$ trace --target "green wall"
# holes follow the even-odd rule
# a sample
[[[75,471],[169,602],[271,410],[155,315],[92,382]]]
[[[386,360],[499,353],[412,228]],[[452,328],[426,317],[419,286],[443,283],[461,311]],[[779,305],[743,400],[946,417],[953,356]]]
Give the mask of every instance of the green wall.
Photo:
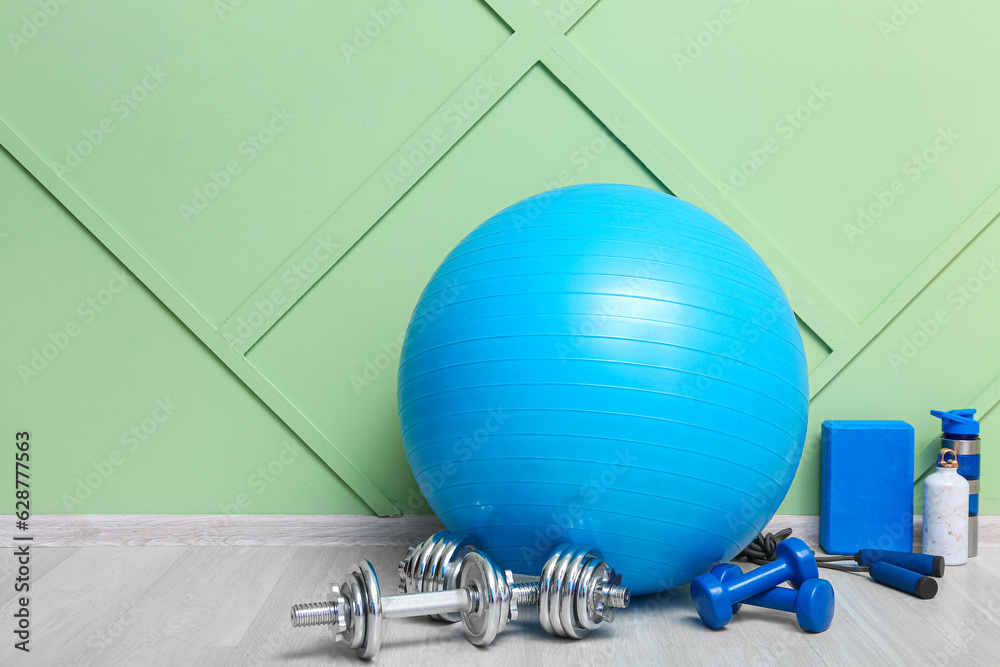
[[[1000,211],[1000,134],[995,130],[1000,52],[991,46],[1000,10],[975,3],[869,2],[832,6],[750,0],[704,3],[604,0],[376,1],[271,3],[230,1],[162,3],[9,1],[0,10],[0,304],[6,316],[0,403],[5,430],[32,432],[32,510],[41,513],[393,513],[425,510],[402,453],[395,413],[395,368],[402,333],[421,288],[444,255],[476,224],[522,197],[568,183],[620,181],[672,192],[718,215],[746,238],[779,276],[799,317],[811,372],[811,426],[802,463],[782,513],[818,512],[818,429],[824,418],[903,419],[915,426],[918,476],[931,464],[937,428],[930,408],[977,407],[984,415],[983,513],[1000,511],[1000,459],[990,455],[1000,389],[1000,225],[990,225]],[[11,480],[12,454],[0,466]]]

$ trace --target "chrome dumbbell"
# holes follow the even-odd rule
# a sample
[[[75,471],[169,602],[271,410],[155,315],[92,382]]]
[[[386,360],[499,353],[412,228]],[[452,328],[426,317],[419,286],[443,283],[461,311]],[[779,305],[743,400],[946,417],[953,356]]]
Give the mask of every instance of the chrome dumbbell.
[[[518,603],[534,604],[538,594],[529,586],[514,584],[511,571],[501,571],[483,552],[471,551],[462,558],[461,572],[455,589],[382,597],[376,575],[370,562],[363,560],[359,562],[357,571],[351,572],[343,583],[332,587],[328,602],[300,604],[291,607],[291,620],[293,627],[332,625],[335,642],[344,641],[365,660],[375,656],[381,644],[384,619],[407,617],[458,615],[464,623],[468,639],[475,645],[488,645],[506,626],[508,621],[516,619]]]
[[[534,591],[534,597],[527,603],[538,605],[540,624],[551,634],[581,639],[605,621],[613,621],[616,609],[626,607],[629,601],[629,590],[621,585],[621,577],[606,563],[598,550],[567,543],[556,549],[545,564],[538,583],[518,585]],[[465,555],[475,550],[475,545],[464,535],[440,530],[408,551],[407,557],[399,565],[400,591],[408,593],[450,589],[460,576]],[[459,620],[447,615],[436,615],[441,620]]]

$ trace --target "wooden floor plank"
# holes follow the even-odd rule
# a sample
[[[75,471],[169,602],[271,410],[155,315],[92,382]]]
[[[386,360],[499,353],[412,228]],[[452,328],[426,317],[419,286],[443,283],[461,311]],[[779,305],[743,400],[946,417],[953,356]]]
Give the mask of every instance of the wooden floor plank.
[[[75,661],[87,648],[100,644],[110,628],[114,628],[156,580],[178,562],[185,548],[134,549],[117,547],[79,548],[52,568],[31,590],[30,607],[32,617],[31,658],[35,664],[79,664]],[[10,640],[0,644],[0,664],[10,664],[15,651]],[[12,619],[14,600],[0,607],[0,618]]]
[[[936,628],[939,634],[946,638],[931,654],[932,662],[939,665],[952,664],[997,664],[1000,660],[1000,573],[1000,550],[993,549],[990,553],[969,560],[967,565],[947,568],[945,575],[940,581],[939,593],[931,602],[935,603],[933,607],[921,605],[916,611],[923,613]]]
[[[191,547],[169,572],[159,579],[129,610],[128,630],[111,645],[90,651],[85,655],[95,664],[190,664],[206,650],[235,648],[254,617],[258,613],[294,554],[294,550],[272,547]]]
[[[354,567],[355,561],[381,549],[358,547],[301,547],[294,550],[292,556],[260,610],[252,620],[235,649],[229,662],[233,665],[254,665],[287,662],[301,666],[329,663],[331,655],[336,654],[331,632],[325,628],[293,629],[289,620],[289,610],[293,604],[325,600],[328,587],[335,579],[339,580]]]
[[[969,564],[973,569],[990,573],[995,578],[1000,579],[1000,548],[990,548],[986,549],[980,549],[979,555],[969,560]]]

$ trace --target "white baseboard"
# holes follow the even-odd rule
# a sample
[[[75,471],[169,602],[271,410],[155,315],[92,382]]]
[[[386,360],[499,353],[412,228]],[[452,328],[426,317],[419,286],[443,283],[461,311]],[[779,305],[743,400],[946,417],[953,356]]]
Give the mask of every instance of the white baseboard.
[[[818,515],[776,515],[765,528],[764,533],[773,533],[784,528],[792,527],[793,535],[801,539],[811,546],[818,548],[819,520]],[[979,516],[979,548],[1000,548],[1000,516]],[[919,553],[922,543],[922,515],[914,515],[914,535],[913,550]]]
[[[32,535],[34,547],[147,546],[390,546],[415,544],[443,527],[435,516],[411,515],[395,518],[386,518],[358,515],[36,515],[31,517],[26,535]],[[0,516],[1,525],[14,526],[14,516]]]
[[[34,547],[135,546],[294,546],[312,547],[331,546],[394,546],[415,544],[443,526],[435,516],[407,515],[396,519],[357,515],[37,515],[30,518],[30,529],[21,535],[32,535]],[[763,532],[771,533],[790,526],[794,535],[813,546],[818,546],[818,515],[777,515],[769,523]],[[979,543],[981,548],[1000,548],[1000,516],[980,516]],[[914,516],[915,549],[919,551],[922,517]],[[10,515],[0,516],[0,525],[13,526],[16,519]],[[8,539],[4,546],[12,544]]]

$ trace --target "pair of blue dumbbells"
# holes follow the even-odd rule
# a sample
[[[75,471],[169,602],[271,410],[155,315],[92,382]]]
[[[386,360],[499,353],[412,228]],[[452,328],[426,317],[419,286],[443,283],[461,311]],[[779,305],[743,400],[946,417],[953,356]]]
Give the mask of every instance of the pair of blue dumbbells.
[[[729,623],[742,604],[762,607],[795,613],[798,624],[803,630],[815,633],[822,632],[829,628],[834,615],[835,601],[833,588],[828,581],[819,578],[816,560],[810,548],[800,539],[790,538],[777,545],[777,559],[744,574],[738,566],[731,564],[716,565],[709,573],[695,578],[691,583],[690,589],[695,608],[704,622],[713,629],[719,629]],[[793,588],[781,587],[787,581]]]

